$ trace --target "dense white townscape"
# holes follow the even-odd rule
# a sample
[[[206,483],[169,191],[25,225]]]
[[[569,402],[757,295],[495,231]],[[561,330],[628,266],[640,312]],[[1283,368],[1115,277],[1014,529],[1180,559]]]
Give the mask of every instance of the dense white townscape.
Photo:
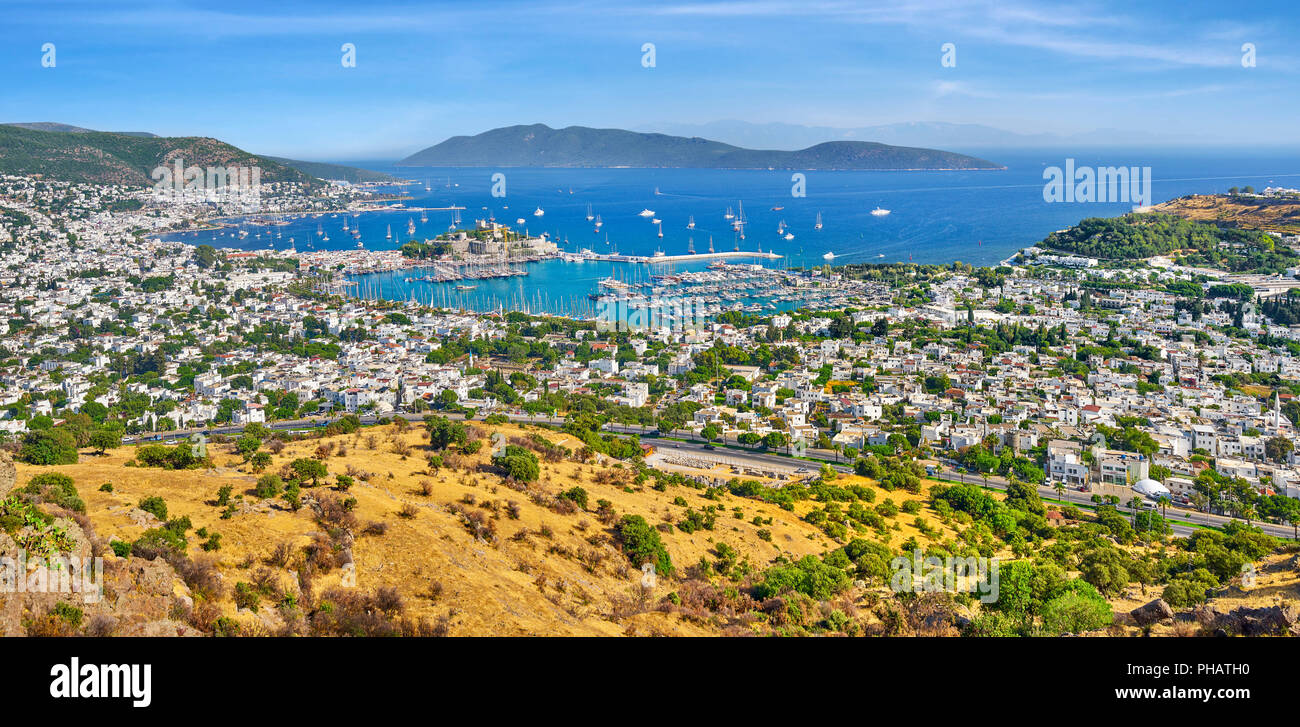
[[[585,320],[496,313],[484,315],[343,296],[331,275],[358,254],[224,251],[152,240],[151,233],[192,227],[210,206],[161,204],[136,188],[59,183],[24,177],[0,178],[0,325],[5,353],[0,366],[0,429],[11,439],[78,415],[117,427],[127,438],[159,438],[214,426],[270,422],[305,427],[345,413],[386,418],[443,409],[537,417],[556,413],[558,398],[595,394],[624,423],[690,432],[711,440],[840,458],[920,447],[942,465],[1113,495],[1149,478],[1162,482],[1176,503],[1236,514],[1279,497],[1300,498],[1293,423],[1300,412],[1300,331],[1272,320],[1247,299],[1288,289],[1295,275],[1211,277],[1176,264],[1133,268],[1030,248],[1002,268],[884,266],[867,275],[851,267],[790,273],[786,283],[829,291],[840,310],[748,315],[732,311],[694,327],[675,325],[609,332]],[[361,196],[343,186],[331,186],[326,197],[266,185],[269,210],[329,209]]]

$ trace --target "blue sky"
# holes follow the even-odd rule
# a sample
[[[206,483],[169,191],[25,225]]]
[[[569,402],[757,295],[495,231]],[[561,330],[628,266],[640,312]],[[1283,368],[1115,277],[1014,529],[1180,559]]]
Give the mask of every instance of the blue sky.
[[[1040,2],[774,0],[653,2],[459,2],[451,3],[327,2],[115,3],[1,1],[0,121],[60,121],[97,129],[214,136],[256,152],[312,159],[393,159],[453,136],[521,122],[637,128],[728,119],[844,127],[918,121],[984,124],[1017,132],[1069,134],[1115,128],[1117,143],[1157,136],[1173,141],[1296,145],[1300,140],[1300,15],[1293,2]],[[356,44],[357,66],[345,69],[340,62],[344,42]],[[942,44],[956,44],[956,68],[940,65]],[[55,43],[56,67],[41,67],[41,45]],[[1255,44],[1257,66],[1242,67],[1243,43]],[[655,44],[655,68],[643,68],[641,46]]]

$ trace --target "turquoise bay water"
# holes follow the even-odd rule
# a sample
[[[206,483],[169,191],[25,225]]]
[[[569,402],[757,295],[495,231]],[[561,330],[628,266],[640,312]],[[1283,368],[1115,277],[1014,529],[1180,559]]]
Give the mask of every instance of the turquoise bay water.
[[[360,164],[418,182],[405,188],[407,207],[463,206],[461,229],[488,215],[512,226],[521,217],[529,234],[548,233],[567,250],[649,255],[660,249],[669,255],[686,254],[691,239],[697,252],[706,252],[711,235],[715,250],[773,251],[785,257],[761,262],[768,267],[821,266],[824,252],[835,253],[834,263],[891,262],[993,264],[1086,217],[1119,215],[1132,207],[1125,203],[1048,203],[1043,200],[1043,169],[1074,157],[1077,166],[1151,166],[1155,203],[1188,194],[1221,192],[1232,186],[1300,186],[1300,152],[1247,150],[1190,151],[1096,150],[1045,150],[980,153],[1009,167],[1001,171],[955,172],[806,172],[806,197],[792,196],[792,171],[660,169],[398,168]],[[584,301],[604,276],[649,277],[649,266],[618,263],[567,263],[551,261],[527,265],[529,276],[475,283],[475,290],[458,292],[447,284],[402,282],[411,272],[366,276],[367,287],[389,298],[452,299],[477,309],[537,301]],[[354,238],[342,231],[343,217],[326,216],[272,228],[247,227],[250,236],[175,233],[165,239],[246,249],[286,248],[292,235],[301,251],[309,238],[317,250],[354,248]],[[349,225],[359,222],[367,249],[393,249],[408,239],[407,221],[416,223],[415,239],[429,238],[447,230],[453,213],[430,210],[425,224],[416,210],[387,210],[348,218]],[[744,207],[747,239],[738,241],[723,213]],[[492,196],[493,173],[505,174],[505,198]],[[605,222],[598,234],[586,219],[588,207]],[[637,213],[650,208],[662,222],[662,239],[657,226]],[[708,260],[675,264],[677,271],[703,269]],[[876,206],[892,211],[887,217],[870,215]],[[777,232],[782,222],[794,239],[786,240]],[[327,243],[315,234],[319,224],[330,238]],[[824,229],[813,229],[820,212]],[[696,229],[686,229],[692,215]]]

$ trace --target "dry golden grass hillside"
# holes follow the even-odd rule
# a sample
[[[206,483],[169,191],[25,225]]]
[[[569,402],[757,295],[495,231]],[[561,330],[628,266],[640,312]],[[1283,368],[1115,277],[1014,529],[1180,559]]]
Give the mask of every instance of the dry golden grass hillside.
[[[98,537],[131,542],[163,523],[137,506],[145,497],[163,498],[169,519],[190,518],[188,555],[196,561],[210,560],[220,574],[216,607],[240,625],[240,633],[277,633],[294,626],[297,611],[329,590],[397,594],[404,618],[428,621],[436,632],[457,635],[526,635],[711,634],[729,626],[725,620],[684,616],[655,608],[698,563],[719,561],[722,545],[733,550],[732,579],[718,578],[719,586],[744,586],[781,556],[792,560],[838,548],[840,544],[800,517],[820,503],[801,501],[791,511],[754,499],[678,485],[657,489],[653,476],[638,484],[631,469],[600,454],[592,462],[542,458],[540,479],[528,485],[508,482],[490,463],[488,436],[496,431],[516,442],[535,434],[576,453],[583,443],[564,433],[505,425],[471,425],[484,444],[475,454],[443,454],[445,466],[430,471],[428,437],[423,427],[387,425],[340,436],[285,442],[263,474],[273,473],[298,458],[320,458],[330,473],[320,486],[302,488],[305,505],[295,512],[282,498],[259,498],[253,493],[259,476],[228,443],[209,445],[211,468],[176,470],[129,466],[136,448],[123,447],[100,456],[83,453],[79,464],[54,467],[17,466],[19,486],[40,472],[57,471],[73,477]],[[641,572],[620,549],[612,532],[618,515],[642,515],[651,526],[681,523],[689,509],[701,513],[714,507],[713,529],[660,528],[661,539],[677,570],[677,578],[659,577],[654,590],[644,591]],[[897,527],[884,536],[895,548],[909,537],[925,537],[914,524],[918,515],[934,525],[933,539],[953,536],[925,505],[890,519]],[[313,503],[350,500],[350,536],[338,540]],[[257,613],[237,607],[234,589],[243,582],[260,592]],[[585,510],[555,496],[576,486],[589,493]],[[923,502],[924,494],[881,491],[878,502]],[[220,549],[204,553],[197,531],[220,534]],[[216,503],[221,487],[230,486],[230,513]],[[334,483],[337,475],[350,475],[356,483],[343,492]],[[355,565],[355,585],[348,582],[345,550]],[[309,594],[302,593],[302,570],[310,570]],[[844,483],[870,484],[864,478],[848,477]],[[296,603],[298,610],[276,608],[282,602]]]
[[[1154,206],[1153,211],[1162,212],[1197,221],[1224,224],[1244,229],[1269,231],[1293,234],[1300,232],[1300,203],[1283,200],[1273,200],[1250,197],[1236,197],[1225,195],[1193,195],[1176,199]]]

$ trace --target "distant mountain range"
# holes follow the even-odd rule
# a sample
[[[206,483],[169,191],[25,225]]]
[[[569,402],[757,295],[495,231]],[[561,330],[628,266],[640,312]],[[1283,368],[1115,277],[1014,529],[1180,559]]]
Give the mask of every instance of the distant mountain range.
[[[396,166],[607,167],[846,170],[897,170],[1002,169],[1002,165],[982,159],[935,149],[902,147],[867,141],[831,141],[792,151],[749,149],[703,138],[575,126],[557,129],[541,124],[499,128],[473,136],[457,136],[398,161]]]
[[[205,137],[162,137],[146,132],[104,132],[53,122],[0,124],[0,173],[21,174],[39,174],[49,178],[78,182],[152,185],[152,169],[180,159],[187,166],[256,166],[260,168],[262,182],[291,181],[320,184],[322,179],[339,179],[353,182],[392,181],[391,175],[346,166],[293,160],[249,153],[219,140]]]
[[[1098,145],[1115,146],[1118,140],[1128,143],[1170,143],[1169,138],[1103,129],[1077,134],[1022,134],[984,125],[941,122],[913,122],[857,127],[808,126],[782,123],[757,123],[735,120],[722,120],[697,124],[668,123],[642,126],[640,131],[706,137],[741,146],[777,149],[798,149],[827,141],[868,140],[894,145],[971,149],[979,148],[1046,147],[1065,145]]]

